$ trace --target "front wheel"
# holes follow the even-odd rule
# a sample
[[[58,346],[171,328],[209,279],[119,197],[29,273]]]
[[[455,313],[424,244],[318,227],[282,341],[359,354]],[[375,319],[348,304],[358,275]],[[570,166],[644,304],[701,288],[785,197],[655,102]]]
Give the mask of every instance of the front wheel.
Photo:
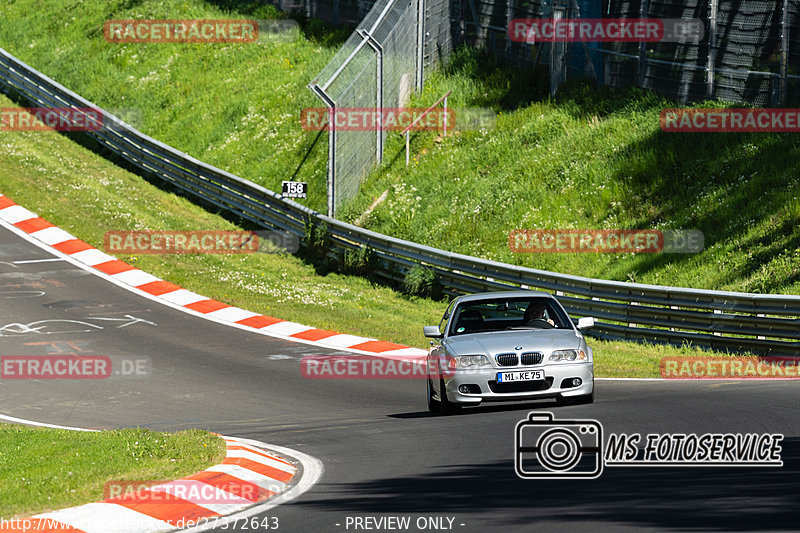
[[[441,409],[442,414],[447,415],[455,414],[461,412],[462,407],[460,404],[454,403],[448,400],[444,380],[440,378],[440,393],[439,393]]]
[[[434,397],[434,393],[430,378],[426,379],[427,387],[427,403],[429,412],[436,413],[441,413],[441,402]]]

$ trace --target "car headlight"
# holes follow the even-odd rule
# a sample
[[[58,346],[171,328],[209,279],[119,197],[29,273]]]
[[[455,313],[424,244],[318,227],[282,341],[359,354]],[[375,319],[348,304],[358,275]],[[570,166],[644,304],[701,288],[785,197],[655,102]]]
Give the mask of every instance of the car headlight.
[[[449,367],[452,369],[475,368],[490,365],[489,359],[483,355],[463,355],[461,356],[454,356],[448,357]]]
[[[580,362],[589,360],[588,359],[587,355],[583,350],[570,349],[566,350],[557,350],[552,352],[547,362],[566,362],[564,363],[573,362]]]

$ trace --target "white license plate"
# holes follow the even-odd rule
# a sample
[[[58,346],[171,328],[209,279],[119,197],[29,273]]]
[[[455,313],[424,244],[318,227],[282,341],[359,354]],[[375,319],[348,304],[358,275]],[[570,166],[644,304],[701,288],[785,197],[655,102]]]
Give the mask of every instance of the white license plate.
[[[529,381],[537,381],[545,379],[544,372],[543,370],[529,370],[531,371],[499,372],[497,375],[497,382],[500,383],[512,382]]]

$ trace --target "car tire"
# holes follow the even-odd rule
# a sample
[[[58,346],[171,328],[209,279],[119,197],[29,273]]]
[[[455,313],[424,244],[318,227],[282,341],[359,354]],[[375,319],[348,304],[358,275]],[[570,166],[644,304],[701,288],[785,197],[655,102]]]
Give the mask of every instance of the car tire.
[[[444,381],[442,378],[440,381],[440,399],[441,413],[445,415],[449,415],[454,414],[461,412],[462,407],[460,404],[454,403],[448,400]]]
[[[429,412],[434,413],[441,413],[441,402],[434,398],[434,393],[432,385],[430,378],[426,379],[427,387],[427,403]]]

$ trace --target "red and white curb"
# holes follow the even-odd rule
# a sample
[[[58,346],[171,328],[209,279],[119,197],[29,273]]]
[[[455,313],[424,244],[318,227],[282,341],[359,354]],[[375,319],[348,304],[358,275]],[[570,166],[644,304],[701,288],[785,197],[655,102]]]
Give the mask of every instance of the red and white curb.
[[[219,527],[225,528],[230,523],[268,510],[305,492],[322,476],[322,465],[318,460],[299,452],[250,440],[222,436],[226,443],[226,458],[219,464],[187,477],[102,501],[40,514],[31,517],[5,521],[0,527],[0,533],[29,533],[33,531],[46,531],[56,533],[154,533],[187,528],[191,531],[202,531]]]
[[[143,296],[170,306],[217,322],[283,339],[361,354],[400,359],[410,358],[414,359],[426,356],[427,351],[380,340],[335,332],[316,328],[249,311],[197,294],[154,276],[100,251],[14,202],[6,196],[0,194],[0,224],[40,247],[79,266]]]

